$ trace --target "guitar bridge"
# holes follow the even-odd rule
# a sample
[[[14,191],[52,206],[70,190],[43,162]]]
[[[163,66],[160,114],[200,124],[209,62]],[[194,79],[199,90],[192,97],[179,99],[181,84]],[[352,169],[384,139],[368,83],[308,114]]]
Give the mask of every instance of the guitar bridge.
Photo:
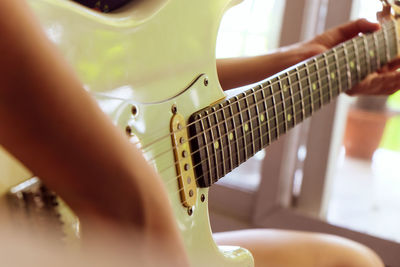
[[[61,241],[64,237],[63,226],[58,209],[59,204],[58,199],[54,192],[50,191],[38,178],[34,177],[12,188],[6,195],[7,201],[11,210],[11,214],[15,218],[15,222],[27,228],[32,230],[32,232],[38,232],[40,233],[47,230],[51,226],[54,231],[52,232],[58,234]]]
[[[188,136],[187,131],[187,127],[184,119],[182,115],[175,113],[171,120],[171,135],[175,159],[176,171],[177,171],[179,188],[181,199],[182,204],[186,207],[190,207],[195,205],[197,197],[197,188],[196,181],[193,169],[193,164],[190,151]]]

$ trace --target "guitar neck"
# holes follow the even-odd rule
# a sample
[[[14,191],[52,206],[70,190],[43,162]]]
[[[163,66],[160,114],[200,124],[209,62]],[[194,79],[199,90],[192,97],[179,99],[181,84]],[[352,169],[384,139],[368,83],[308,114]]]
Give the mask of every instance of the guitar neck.
[[[194,113],[189,120],[193,163],[199,186],[204,187],[210,186],[252,156],[308,117],[341,93],[353,87],[361,81],[369,74],[375,71],[397,56],[398,52],[396,29],[393,20],[383,24],[381,30],[373,33],[359,36],[339,45],[328,51],[298,64],[265,80],[248,90],[221,102]]]

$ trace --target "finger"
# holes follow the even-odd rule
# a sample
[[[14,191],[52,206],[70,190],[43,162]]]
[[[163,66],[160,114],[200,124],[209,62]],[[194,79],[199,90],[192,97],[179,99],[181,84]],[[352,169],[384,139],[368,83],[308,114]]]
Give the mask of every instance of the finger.
[[[379,73],[373,73],[369,75],[361,82],[346,92],[349,95],[386,95],[391,94],[397,91],[400,87],[400,72],[392,71],[393,72]]]
[[[387,64],[388,70],[393,71],[394,71],[400,68],[400,57],[398,57],[396,58]]]
[[[350,39],[356,36],[360,33],[366,33],[373,32],[380,29],[380,25],[376,23],[372,23],[365,19],[358,19],[358,20],[347,23],[327,31],[324,35],[331,36],[331,37],[327,39],[330,43],[325,44],[329,47],[331,47]]]
[[[390,72],[386,73],[380,74],[376,76],[372,76],[372,81],[370,84],[370,88],[366,89],[365,91],[375,95],[388,95],[393,93],[397,91],[400,87],[400,73],[398,72]]]
[[[377,23],[373,23],[365,19],[358,19],[358,20],[350,22],[346,24],[342,25],[337,28],[338,31],[341,35],[343,39],[342,41],[349,39],[354,37],[360,33],[368,33],[373,32],[380,29],[380,25]]]

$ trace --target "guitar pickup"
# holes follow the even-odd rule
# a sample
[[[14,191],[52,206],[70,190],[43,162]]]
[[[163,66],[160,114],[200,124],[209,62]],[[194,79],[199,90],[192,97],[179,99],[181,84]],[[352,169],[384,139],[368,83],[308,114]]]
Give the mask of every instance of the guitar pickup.
[[[179,189],[182,203],[185,207],[191,207],[195,205],[197,197],[197,188],[196,181],[193,169],[193,165],[189,143],[186,123],[182,115],[177,113],[172,116],[171,122],[171,135],[174,153],[176,169],[178,180]]]

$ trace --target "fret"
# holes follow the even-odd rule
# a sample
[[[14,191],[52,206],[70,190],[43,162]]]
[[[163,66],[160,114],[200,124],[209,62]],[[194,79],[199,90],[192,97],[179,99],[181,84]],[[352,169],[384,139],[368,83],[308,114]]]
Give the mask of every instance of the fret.
[[[286,118],[287,129],[293,128],[295,124],[294,122],[296,118],[295,119],[293,108],[294,110],[294,104],[293,97],[290,92],[289,88],[290,88],[288,84],[287,83],[287,79],[285,83],[284,77],[280,76],[278,77],[277,78],[278,90],[282,91],[284,102],[285,102]],[[284,80],[284,82],[281,81]]]
[[[282,91],[283,89],[284,94],[287,94],[291,104],[289,106],[293,107],[292,108],[291,112],[293,117],[293,125],[297,124],[296,123],[296,112],[295,103],[292,86],[291,87],[290,79],[289,75],[286,73],[280,76],[279,77],[279,84]]]
[[[399,45],[398,40],[399,42],[397,35],[398,30],[397,27],[397,23],[394,23],[393,21],[391,22],[393,26],[392,29],[393,33],[392,36],[393,42],[395,46],[394,47],[394,53],[392,59],[396,57],[399,53]]]
[[[337,94],[338,96],[341,91],[342,93],[342,86],[341,79],[342,79],[340,67],[339,62],[338,56],[337,52],[338,53],[336,48],[333,48],[333,52],[335,61],[337,76],[338,90],[338,94]]]
[[[258,85],[255,90],[255,100],[258,114],[257,116],[259,120],[260,141],[260,146],[261,148],[267,145],[268,145],[268,135],[264,135],[262,134],[263,132],[268,133],[269,129],[267,128],[266,119],[266,109],[265,102],[263,96],[263,90],[261,85]]]
[[[204,141],[204,147],[206,151],[206,156],[208,164],[207,169],[204,169],[203,167],[202,175],[204,176],[204,179],[208,181],[208,184],[212,184],[212,182],[213,180],[211,171],[212,165],[210,157],[210,152],[209,152],[206,130],[205,130],[206,128],[204,124],[204,119],[202,119],[200,120],[201,124],[201,132],[203,133]],[[205,177],[206,175],[209,177]],[[207,178],[209,179],[206,179]]]
[[[311,115],[313,114],[315,109],[314,104],[314,99],[312,89],[311,75],[309,67],[309,62],[307,62],[304,64],[306,68],[306,72],[308,83],[308,92],[310,96],[311,106]]]
[[[325,53],[323,54],[322,54],[325,65],[324,67],[326,68],[325,71],[328,82],[328,88],[329,94],[327,94],[328,100],[325,102],[324,100],[324,104],[330,102],[332,98],[332,85],[329,70],[329,62],[328,62],[326,53]],[[324,96],[323,94],[323,100],[324,98],[325,94]]]
[[[319,98],[319,106],[322,107],[323,103],[323,97],[321,92],[322,82],[321,78],[320,73],[318,62],[318,60],[317,58],[313,58],[313,61],[315,65],[317,78],[317,83],[315,87],[314,85],[315,90],[319,89],[318,90]]]
[[[300,93],[299,91],[300,98],[298,102],[301,105],[302,109],[303,117],[300,119],[303,120],[312,114],[313,105],[312,100],[313,100],[312,95],[309,95],[309,91],[304,89],[308,87],[308,79],[302,78],[307,76],[307,73],[304,67],[301,67],[302,68],[300,71],[300,67],[298,67],[296,67],[297,73],[297,79],[301,79],[300,86]],[[297,103],[294,104],[297,105]]]
[[[367,48],[369,56],[371,67],[371,73],[378,69],[377,58],[377,54],[378,54],[375,48],[374,39],[375,34],[367,34],[366,37]]]
[[[355,53],[355,49],[354,45],[352,41],[350,41],[346,43],[346,46],[350,46],[346,48],[348,48],[348,55],[350,60],[349,62],[351,77],[351,86],[350,88],[354,86],[354,85],[358,83],[358,79],[357,66],[356,67],[357,62]]]
[[[212,126],[215,131],[216,140],[214,140],[214,144],[213,144],[216,157],[217,165],[217,173],[221,174],[216,176],[218,177],[223,177],[227,173],[226,169],[224,153],[223,151],[224,147],[223,136],[221,133],[221,129],[218,116],[217,110],[215,106],[211,108],[213,117],[213,126]],[[222,160],[222,164],[220,164],[221,162]]]
[[[355,39],[352,39],[352,41],[354,49],[356,61],[356,66],[355,66],[357,73],[356,71],[357,77],[357,83],[361,81],[361,77],[360,64],[361,64],[359,59],[359,55],[358,51],[357,44],[355,41]]]
[[[386,64],[386,46],[385,37],[383,33],[383,30],[381,30],[376,34],[378,35],[377,40],[378,45],[376,46],[379,48],[379,52],[380,64],[382,66]]]
[[[360,54],[360,68],[361,76],[360,80],[362,80],[369,74],[368,65],[367,61],[368,61],[366,49],[364,41],[362,36],[359,37],[357,37],[356,42],[357,42]]]
[[[386,24],[381,31],[372,34],[368,34],[354,38],[330,50],[265,81],[241,94],[202,110],[192,115],[188,121],[192,120],[189,127],[191,148],[193,152],[192,156],[196,178],[200,179],[199,186],[209,186],[258,151],[322,107],[322,105],[329,102],[339,93],[352,87],[370,72],[379,68],[390,59],[395,56],[398,46],[393,25]]]
[[[346,90],[352,88],[352,84],[351,73],[349,64],[350,64],[348,59],[349,57],[347,47],[347,43],[344,43],[342,44],[344,53],[344,57],[346,68],[347,86]]]
[[[207,110],[205,116],[207,124],[207,130],[210,134],[211,135],[206,135],[210,137],[208,141],[208,146],[210,146],[210,152],[211,152],[208,157],[213,158],[213,163],[211,167],[210,165],[210,169],[209,172],[214,174],[216,174],[211,176],[214,177],[220,177],[219,175],[218,168],[218,164],[215,147],[214,148],[214,144],[215,136],[214,138],[213,128],[214,128],[210,118],[211,118],[211,116]]]
[[[267,84],[268,84],[266,89],[269,89],[270,91],[270,95],[269,97],[271,98],[274,114],[274,118],[276,135],[275,139],[279,138],[280,134],[279,124],[278,119],[278,114],[276,102],[274,93],[271,86],[270,85],[270,81],[268,81]]]
[[[245,102],[245,110],[246,110],[248,115],[248,119],[246,123],[245,124],[245,132],[249,131],[250,133],[251,134],[246,134],[250,137],[250,141],[252,150],[249,156],[248,154],[246,159],[251,157],[255,152],[256,151],[254,141],[253,126],[251,112],[251,108],[249,104],[248,99],[247,91],[243,93]],[[248,126],[246,128],[246,125],[250,125]],[[247,138],[246,136],[245,138]]]
[[[268,140],[266,144],[268,144],[268,145],[272,142],[271,135],[271,130],[272,130],[270,126],[270,118],[268,110],[268,106],[266,102],[266,97],[264,91],[265,88],[263,86],[260,91],[261,91],[262,95],[262,97],[263,101],[262,101],[265,113],[266,119],[267,130],[268,136]]]
[[[376,33],[372,34],[373,38],[374,52],[375,50],[376,56],[376,61],[377,69],[380,69],[381,67],[380,57],[380,53],[378,52],[379,50],[377,36],[379,34],[374,34]]]
[[[310,100],[309,97],[305,97],[304,94],[304,90],[303,88],[308,85],[307,84],[303,85],[303,83],[307,83],[306,82],[305,78],[303,82],[302,78],[306,76],[305,70],[304,69],[302,73],[299,69],[299,67],[296,67],[296,76],[299,81],[299,95],[300,97],[299,102],[302,108],[302,116],[301,120],[303,120],[309,116],[309,114],[306,109],[306,107],[311,107],[311,103],[309,104],[308,104],[304,101],[308,101]],[[301,75],[301,73],[305,74],[303,75]]]
[[[275,100],[277,111],[277,121],[280,135],[281,135],[287,131],[287,125],[285,122],[286,111],[283,100],[284,100],[282,97],[282,93],[277,82],[277,77],[274,77],[274,78],[270,80],[271,88],[273,94],[275,98]]]
[[[249,108],[250,120],[250,127],[252,139],[253,149],[253,154],[254,154],[262,148],[262,145],[258,143],[262,140],[258,138],[261,136],[258,133],[260,129],[259,117],[257,116],[259,115],[255,95],[255,90],[254,88],[250,88],[247,92],[248,93],[247,102]]]
[[[240,128],[241,129],[243,142],[244,144],[244,158],[241,159],[241,163],[245,161],[245,160],[249,158],[248,147],[248,142],[246,132],[248,128],[247,120],[243,117],[246,115],[246,107],[245,103],[242,107],[241,103],[244,103],[244,101],[242,101],[244,96],[246,95],[242,93],[240,99],[238,96],[237,106],[239,111],[240,123],[239,129]]]
[[[325,62],[322,54],[316,58],[317,70],[317,74],[319,82],[319,85],[318,90],[321,102],[321,106],[325,103],[324,99],[325,97],[329,98],[329,96],[328,94],[324,95],[322,90],[327,87],[329,87],[328,81],[327,77],[326,72]]]
[[[231,99],[227,99],[227,105],[229,113],[228,116],[230,119],[230,127],[228,136],[229,140],[229,144],[232,152],[231,157],[232,161],[232,165],[233,167],[237,167],[240,163],[239,162],[239,156],[238,143],[234,140],[237,138],[235,122],[234,113],[232,107]]]
[[[246,147],[246,143],[245,136],[243,128],[243,119],[242,114],[240,111],[240,107],[239,98],[238,96],[234,96],[235,103],[234,101],[233,105],[234,111],[236,115],[235,114],[235,118],[236,128],[235,130],[237,135],[237,141],[239,145],[239,149],[238,153],[239,157],[239,164],[243,163],[244,159],[245,159],[247,154]],[[236,121],[237,117],[238,121]]]
[[[227,154],[225,160],[227,157],[229,165],[229,170],[225,172],[225,174],[231,170],[235,167],[232,160],[233,156],[231,148],[230,137],[229,139],[230,128],[228,125],[228,120],[226,115],[225,110],[226,105],[222,104],[219,104],[220,111],[222,112],[221,117],[222,115],[221,121],[225,122],[224,123],[224,132],[220,134],[225,137],[224,138],[225,141],[223,145],[224,149],[224,153],[227,149]]]
[[[295,122],[300,121],[302,121],[304,117],[304,108],[301,101],[302,97],[300,93],[300,87],[298,83],[298,78],[296,74],[295,75],[296,70],[291,70],[291,71],[287,73],[287,80],[290,93],[293,103],[293,107],[295,108],[294,112],[295,112],[294,116],[294,120]],[[300,110],[297,110],[297,106],[295,105],[300,102]]]
[[[390,27],[392,32],[390,36],[391,37],[390,40],[392,45],[393,43],[393,51],[391,48],[390,53],[390,60],[396,57],[398,53],[397,33],[397,30],[395,25],[393,21],[391,21],[391,27]],[[392,47],[391,45],[390,47]]]
[[[331,50],[326,53],[326,58],[325,56],[328,66],[327,71],[328,75],[328,79],[330,84],[329,92],[330,96],[329,102],[335,97],[339,94],[338,77],[337,73],[337,69],[335,59],[334,50]]]
[[[246,150],[241,149],[239,148],[245,147],[245,140],[243,132],[243,121],[242,116],[240,112],[240,108],[238,100],[238,96],[233,96],[234,101],[232,104],[233,111],[234,117],[234,122],[236,142],[238,147],[237,146],[238,161],[238,165],[240,165],[246,157]]]
[[[394,38],[391,38],[392,36],[391,32],[389,31],[394,28],[388,23],[386,27],[384,29],[384,33],[386,33],[386,39],[388,43],[388,61],[390,61],[393,56],[394,47],[393,46],[393,42]],[[395,43],[394,46],[396,46]]]
[[[382,32],[383,30],[384,40],[384,45],[386,54],[386,58],[385,63],[390,61],[390,47],[388,42],[388,38],[387,34],[386,29],[387,28],[385,24],[382,28]]]
[[[276,96],[275,100],[277,103],[279,125],[279,128],[282,124],[282,129],[281,133],[283,133],[287,132],[288,128],[287,119],[286,121],[287,116],[287,112],[284,95],[284,91],[280,88],[278,80],[279,80],[277,76],[271,80],[272,93],[273,91],[274,96]],[[281,116],[282,114],[282,119],[280,118]]]
[[[340,89],[340,93],[346,91],[349,87],[348,67],[349,67],[346,60],[345,48],[344,44],[342,44],[338,46],[336,50],[336,54],[338,59],[338,63],[337,65],[340,79],[339,80],[340,84],[339,85]]]
[[[259,147],[260,149],[264,147],[264,144],[262,136],[263,136],[262,129],[262,122],[263,122],[265,118],[261,111],[260,113],[259,106],[259,101],[257,95],[258,95],[258,91],[261,91],[259,86],[257,89],[253,89],[253,96],[255,105],[257,122],[258,123],[257,127],[258,127],[259,134],[258,138],[259,138],[260,143]],[[264,119],[262,119],[263,117]]]
[[[365,56],[367,63],[366,61],[367,65],[368,73],[371,73],[372,71],[372,70],[370,62],[370,57],[368,49],[368,44],[366,39],[366,35],[364,33],[360,38],[362,39],[365,50]]]

